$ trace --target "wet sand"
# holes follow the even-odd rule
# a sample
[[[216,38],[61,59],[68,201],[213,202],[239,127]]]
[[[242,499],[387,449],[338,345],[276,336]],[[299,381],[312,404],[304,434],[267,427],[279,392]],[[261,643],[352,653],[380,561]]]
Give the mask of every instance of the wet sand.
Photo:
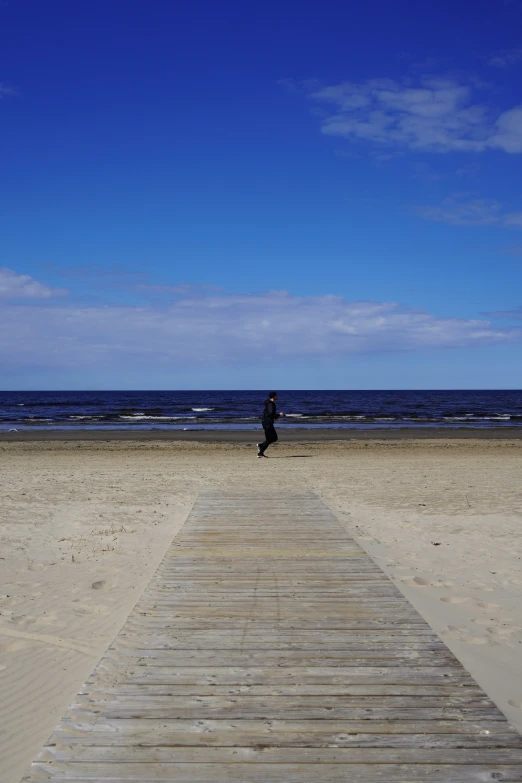
[[[515,440],[522,439],[522,427],[488,428],[479,429],[465,428],[440,428],[352,429],[320,428],[316,429],[294,428],[286,428],[282,425],[277,428],[281,440],[288,443],[322,443],[334,441],[447,440]],[[228,443],[255,444],[263,435],[262,429],[240,430],[144,430],[131,431],[127,430],[83,430],[67,431],[51,430],[43,431],[20,430],[16,432],[0,431],[0,442],[29,442],[112,441],[137,442],[144,441],[184,441],[200,443]]]

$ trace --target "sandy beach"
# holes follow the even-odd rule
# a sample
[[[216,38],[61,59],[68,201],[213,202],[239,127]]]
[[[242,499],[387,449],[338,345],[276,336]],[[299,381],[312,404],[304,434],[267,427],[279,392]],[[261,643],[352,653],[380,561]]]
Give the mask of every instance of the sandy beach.
[[[1,529],[0,575],[0,781],[17,783],[81,685],[122,624],[185,519],[201,487],[308,487],[314,490],[401,589],[518,729],[522,731],[522,556],[520,546],[522,441],[509,433],[444,437],[402,437],[390,432],[325,441],[325,435],[293,433],[270,450],[270,460],[255,459],[255,433],[237,433],[225,438],[160,439],[155,433],[116,440],[106,435],[81,439],[56,435],[38,440],[14,433],[0,440]]]

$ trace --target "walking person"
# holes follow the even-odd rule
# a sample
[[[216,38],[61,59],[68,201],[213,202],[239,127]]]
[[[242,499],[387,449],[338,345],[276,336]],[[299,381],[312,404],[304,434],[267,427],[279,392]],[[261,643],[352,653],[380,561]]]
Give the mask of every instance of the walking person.
[[[270,444],[274,443],[278,440],[278,436],[274,426],[275,420],[280,416],[284,416],[284,413],[277,413],[276,407],[277,393],[275,392],[270,392],[268,398],[265,402],[264,412],[262,418],[262,425],[264,429],[265,437],[265,441],[257,444],[258,448],[258,458],[267,458],[264,453]]]

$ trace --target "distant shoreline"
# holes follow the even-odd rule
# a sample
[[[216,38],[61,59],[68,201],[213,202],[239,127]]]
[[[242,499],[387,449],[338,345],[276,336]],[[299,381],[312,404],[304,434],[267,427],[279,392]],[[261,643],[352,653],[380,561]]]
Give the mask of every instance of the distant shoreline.
[[[156,441],[254,444],[262,435],[261,428],[245,430],[132,430],[82,430],[66,431],[60,430],[0,432],[0,442],[64,442],[87,441],[101,442],[112,441]],[[479,429],[465,428],[415,428],[410,427],[402,429],[313,429],[279,429],[280,442],[294,443],[344,441],[461,440],[522,440],[522,427],[510,427]]]

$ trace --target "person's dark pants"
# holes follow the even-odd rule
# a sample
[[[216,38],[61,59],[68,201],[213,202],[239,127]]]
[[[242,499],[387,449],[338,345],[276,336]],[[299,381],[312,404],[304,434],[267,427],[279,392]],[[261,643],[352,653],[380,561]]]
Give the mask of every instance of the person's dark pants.
[[[259,453],[263,454],[270,444],[274,443],[278,440],[278,436],[274,426],[272,425],[264,427],[265,437],[265,441],[259,444]]]

